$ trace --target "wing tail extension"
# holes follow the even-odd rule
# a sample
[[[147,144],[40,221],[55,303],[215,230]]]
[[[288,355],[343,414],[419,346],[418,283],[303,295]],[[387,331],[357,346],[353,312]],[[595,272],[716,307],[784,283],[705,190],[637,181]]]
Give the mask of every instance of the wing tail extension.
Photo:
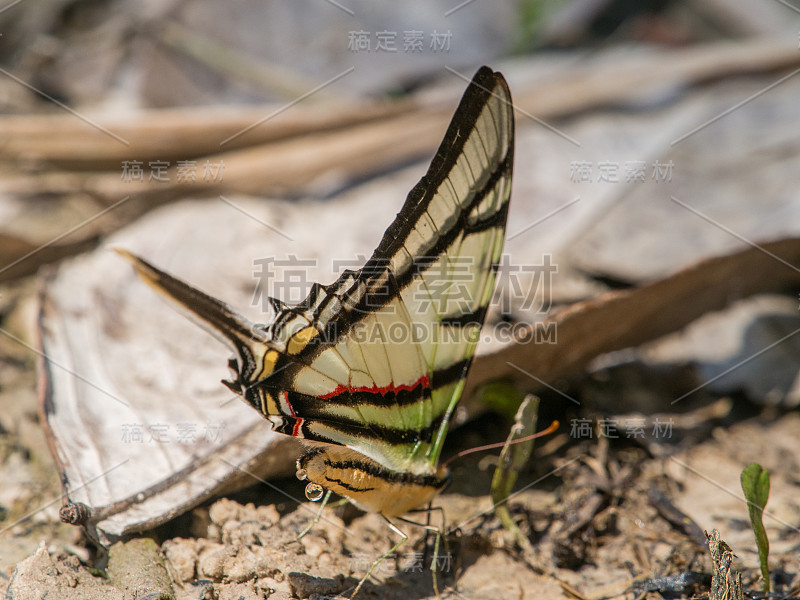
[[[232,369],[237,370],[237,381],[225,383],[235,392],[242,393],[240,384],[249,380],[267,349],[263,328],[250,321],[225,303],[218,300],[157,268],[145,260],[122,248],[113,248],[116,252],[131,263],[139,276],[153,289],[168,300],[182,312],[232,349],[236,354],[238,365],[231,364]]]

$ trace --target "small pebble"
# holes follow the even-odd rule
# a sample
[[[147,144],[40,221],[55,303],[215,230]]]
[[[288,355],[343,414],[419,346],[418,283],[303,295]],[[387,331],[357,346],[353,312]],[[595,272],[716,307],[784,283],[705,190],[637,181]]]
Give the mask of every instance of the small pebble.
[[[199,576],[209,578],[219,582],[225,574],[225,562],[231,551],[222,544],[208,544],[199,554],[197,565],[197,571]]]
[[[288,576],[290,586],[293,594],[299,598],[307,598],[314,594],[320,596],[332,595],[342,591],[344,578],[342,575],[335,578],[322,578],[314,577],[305,573],[291,572]]]
[[[174,571],[181,581],[189,581],[194,579],[197,560],[197,551],[195,542],[192,540],[185,540],[180,538],[176,538],[165,542],[162,547],[169,565]]]

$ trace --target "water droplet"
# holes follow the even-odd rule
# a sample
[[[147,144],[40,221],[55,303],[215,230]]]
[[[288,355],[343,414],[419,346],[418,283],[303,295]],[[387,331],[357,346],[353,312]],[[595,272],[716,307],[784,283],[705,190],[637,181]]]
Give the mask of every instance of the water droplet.
[[[302,469],[298,469],[296,473],[296,477],[301,481],[306,480],[307,478],[307,474],[306,470],[301,468]]]
[[[324,493],[324,488],[316,483],[309,483],[305,489],[305,494],[308,500],[314,502],[319,501],[322,497]]]

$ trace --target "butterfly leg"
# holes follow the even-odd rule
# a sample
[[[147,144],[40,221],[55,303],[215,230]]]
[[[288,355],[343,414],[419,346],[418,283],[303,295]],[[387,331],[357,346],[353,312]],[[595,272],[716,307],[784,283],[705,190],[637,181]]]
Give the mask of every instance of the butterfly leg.
[[[441,530],[437,530],[434,545],[434,549],[431,573],[432,573],[432,582],[435,594],[437,599],[441,600],[440,590],[439,590],[437,574],[438,568],[439,547],[440,541],[443,536]],[[445,539],[445,545],[447,549],[447,542]]]
[[[382,562],[396,552],[407,540],[408,536],[394,525],[389,519],[382,515],[381,516],[390,528],[401,537],[400,541],[396,544],[387,552],[382,555],[375,561],[372,564],[365,575],[359,582],[351,596],[351,599],[355,597],[363,585],[369,578],[374,569]]]
[[[444,509],[440,506],[434,507],[430,506],[427,508],[414,510],[409,512],[427,512],[426,524],[416,522],[402,517],[397,517],[402,521],[425,528],[427,532],[433,532],[435,535],[433,554],[431,565],[432,583],[436,597],[441,600],[440,591],[438,585],[437,569],[438,565],[440,541],[444,538],[446,556],[450,555],[449,548],[449,544],[444,533],[445,522]],[[430,514],[434,511],[439,511],[442,518],[442,526],[441,528],[430,525]],[[426,540],[425,554],[427,557],[427,538]]]
[[[426,512],[426,520],[425,524],[418,523],[406,519],[402,519],[408,522],[417,525],[426,529],[426,536],[423,561],[427,561],[429,548],[428,535],[431,531],[438,536],[442,536],[446,526],[444,510],[443,507],[439,506],[434,507],[430,502],[427,508],[411,510],[412,513]],[[430,516],[433,511],[438,511],[441,518],[441,528],[438,528],[430,524]],[[430,564],[435,564],[435,560]],[[446,538],[444,543],[447,543]]]
[[[298,541],[302,538],[318,523],[322,516],[323,511],[330,498],[332,494],[332,490],[328,490],[321,503],[319,510],[314,518],[307,527],[306,527],[297,535],[296,541]]]

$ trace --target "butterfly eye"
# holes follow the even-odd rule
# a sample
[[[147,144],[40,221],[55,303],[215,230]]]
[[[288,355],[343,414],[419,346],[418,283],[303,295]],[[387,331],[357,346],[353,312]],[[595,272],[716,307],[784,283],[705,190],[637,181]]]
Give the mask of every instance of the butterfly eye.
[[[305,469],[298,469],[296,473],[296,477],[301,481],[306,480],[307,478],[307,473]]]
[[[305,489],[305,494],[308,500],[314,502],[318,501],[322,498],[324,491],[323,487],[315,483],[309,483]]]

